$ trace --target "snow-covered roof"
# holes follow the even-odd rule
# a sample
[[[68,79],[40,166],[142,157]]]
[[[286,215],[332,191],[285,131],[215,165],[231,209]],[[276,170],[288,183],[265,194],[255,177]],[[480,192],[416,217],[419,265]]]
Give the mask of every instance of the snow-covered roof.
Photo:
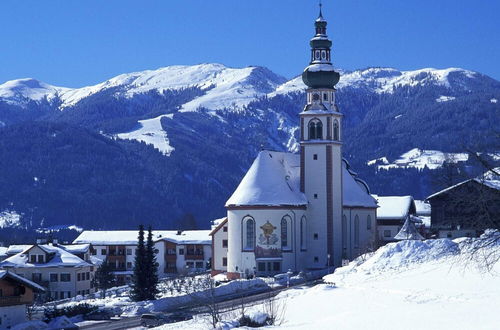
[[[354,172],[350,170],[348,162],[345,160],[343,160],[343,171],[342,175],[343,185],[343,207],[358,207],[373,208],[377,208],[377,204],[376,201],[369,193],[368,187],[365,182],[358,178]]]
[[[7,254],[7,252],[8,248],[6,247],[0,247],[0,258],[6,256]]]
[[[416,211],[415,204],[412,196],[380,196],[374,195],[378,202],[379,207],[377,210],[377,219],[402,219],[406,218],[410,214],[414,214]]]
[[[16,268],[33,267],[37,268],[56,267],[64,267],[87,266],[91,265],[80,258],[62,248],[56,246],[50,245],[32,245],[27,249],[17,254],[6,259],[0,263],[0,267],[12,267]],[[29,250],[35,246],[38,247],[44,251],[53,255],[51,259],[44,263],[31,263],[28,258],[28,254]]]
[[[307,205],[307,200],[304,194],[300,190],[300,160],[298,155],[289,153],[269,151],[264,150],[260,152],[248,171],[233,194],[226,203],[226,207],[239,206],[303,206]]]
[[[42,292],[46,291],[46,289],[38,284],[23,277],[14,273],[10,272],[7,270],[0,270],[0,279],[4,279],[9,278],[19,283],[21,283],[35,290],[36,291],[42,291]]]
[[[470,179],[459,183],[444,189],[433,194],[429,196],[428,196],[426,200],[428,200],[448,191],[452,190],[459,186],[460,186],[469,182],[473,182],[473,181],[488,187],[496,190],[500,190],[500,180],[491,180],[476,178],[472,179]]]
[[[89,243],[95,245],[136,245],[138,241],[138,230],[116,230],[114,231],[84,231],[72,242],[75,244]],[[180,236],[176,230],[161,230],[157,231],[153,231],[153,240],[155,241],[167,239],[178,244],[211,244],[211,239],[209,235],[210,230],[195,230],[181,231]],[[147,232],[145,232],[145,240],[147,237]]]
[[[84,244],[80,244],[64,245],[60,245],[60,247],[71,253],[85,253],[89,252],[90,246],[90,244],[86,243]]]
[[[431,207],[430,203],[426,202],[422,200],[414,200],[416,208],[416,214],[420,216],[430,216],[431,214]]]
[[[213,223],[211,229],[210,236],[214,235],[217,231],[227,223],[228,219],[227,217],[222,217],[224,218],[217,219],[212,222]]]
[[[32,246],[33,245],[10,245],[7,250],[7,255],[12,255],[17,254],[26,250]]]
[[[289,153],[269,151],[261,151],[235,191],[226,203],[226,207],[237,206],[303,206],[307,205],[307,201],[306,197],[300,190],[300,155]],[[355,174],[349,170],[347,162],[343,162],[343,198],[344,206],[355,207],[377,207],[375,200],[369,195],[366,185],[363,181],[355,177]]]

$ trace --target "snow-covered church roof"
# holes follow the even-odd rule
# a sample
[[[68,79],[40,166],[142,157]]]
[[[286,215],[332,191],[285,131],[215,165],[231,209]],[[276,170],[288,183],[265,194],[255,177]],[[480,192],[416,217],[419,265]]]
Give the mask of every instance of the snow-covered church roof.
[[[233,194],[226,203],[226,207],[245,206],[306,206],[308,202],[306,197],[300,190],[300,155],[296,154],[281,152],[269,151],[264,150],[260,152],[248,171]],[[350,172],[348,168],[348,164],[344,162],[343,171],[343,194],[344,206],[355,207],[377,207],[375,200],[370,196],[366,186],[363,182],[355,177],[355,174]]]

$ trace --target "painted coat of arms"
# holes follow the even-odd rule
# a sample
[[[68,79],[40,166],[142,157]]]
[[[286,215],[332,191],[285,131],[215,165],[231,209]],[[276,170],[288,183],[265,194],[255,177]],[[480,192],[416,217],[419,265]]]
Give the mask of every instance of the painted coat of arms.
[[[264,225],[261,226],[262,232],[259,236],[259,243],[263,245],[276,245],[279,240],[278,236],[273,232],[276,230],[276,227],[272,225],[268,220]]]

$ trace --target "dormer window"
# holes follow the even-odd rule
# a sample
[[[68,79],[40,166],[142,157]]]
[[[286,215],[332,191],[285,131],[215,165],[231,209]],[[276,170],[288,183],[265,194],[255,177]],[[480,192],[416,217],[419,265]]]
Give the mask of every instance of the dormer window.
[[[36,257],[38,256],[34,255],[30,255],[30,262],[32,263],[36,263]]]
[[[38,263],[44,263],[44,257],[45,256],[41,255],[36,256],[38,257]]]

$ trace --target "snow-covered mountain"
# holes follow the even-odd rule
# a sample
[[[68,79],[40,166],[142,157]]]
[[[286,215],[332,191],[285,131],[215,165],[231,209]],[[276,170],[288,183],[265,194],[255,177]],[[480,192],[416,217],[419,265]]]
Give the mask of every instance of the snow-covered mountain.
[[[44,218],[46,227],[70,222],[84,228],[132,228],[145,219],[164,228],[191,212],[201,225],[224,214],[223,205],[261,148],[297,152],[299,138],[298,113],[302,111],[305,101],[304,86],[299,76],[288,81],[264,67],[229,68],[220,64],[201,64],[193,66],[175,66],[120,75],[98,84],[76,89],[54,86],[32,79],[13,80],[0,85],[0,153],[6,162],[0,161],[0,173],[9,173],[0,186],[0,210],[11,209],[19,214],[29,214],[36,229]],[[441,187],[433,187],[429,176],[441,170],[442,163],[458,154],[459,165],[469,172],[472,160],[464,154],[466,146],[490,154],[499,150],[498,142],[491,137],[500,119],[500,82],[479,73],[457,68],[402,71],[390,68],[370,68],[356,71],[342,71],[337,96],[339,107],[343,113],[344,156],[378,195],[411,194],[418,198],[424,198]],[[44,179],[34,184],[33,177]],[[375,172],[382,168],[391,170]]]
[[[154,90],[160,93],[166,90],[176,90],[191,87],[197,87],[206,92],[206,94],[184,105],[182,111],[193,111],[200,107],[204,107],[213,110],[246,106],[251,101],[272,91],[286,80],[263,67],[229,68],[221,64],[212,63],[189,66],[171,66],[158,69],[122,74],[101,83],[94,85],[75,89],[53,86],[35,79],[23,79],[8,81],[0,86],[0,100],[4,100],[10,103],[21,105],[28,100],[39,101],[44,98],[51,100],[58,98],[61,100],[60,109],[68,108],[89,96],[111,88],[122,87],[114,96],[119,97],[131,98],[136,95]]]

